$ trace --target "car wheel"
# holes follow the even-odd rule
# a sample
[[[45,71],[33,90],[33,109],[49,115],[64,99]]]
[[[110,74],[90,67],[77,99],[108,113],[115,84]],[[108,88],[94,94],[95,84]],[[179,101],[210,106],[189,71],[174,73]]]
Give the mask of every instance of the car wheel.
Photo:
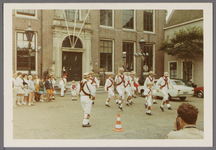
[[[184,101],[186,98],[187,97],[180,97],[180,101]]]
[[[141,93],[141,97],[144,97],[143,93],[144,95],[144,90],[143,89],[139,92]]]
[[[200,91],[197,93],[197,97],[202,98],[203,98],[203,94],[202,91]]]

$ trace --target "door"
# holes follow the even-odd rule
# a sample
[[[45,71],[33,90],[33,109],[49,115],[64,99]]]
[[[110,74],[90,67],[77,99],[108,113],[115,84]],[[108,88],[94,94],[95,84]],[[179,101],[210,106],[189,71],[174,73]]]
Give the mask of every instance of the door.
[[[80,81],[82,78],[82,53],[76,52],[62,52],[62,67],[65,66],[67,73],[67,81],[73,81],[71,80]]]

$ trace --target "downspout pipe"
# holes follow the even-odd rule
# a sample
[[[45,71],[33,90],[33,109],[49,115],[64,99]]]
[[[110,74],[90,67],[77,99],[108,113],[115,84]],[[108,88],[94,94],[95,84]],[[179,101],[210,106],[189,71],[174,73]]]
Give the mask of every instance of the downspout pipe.
[[[42,79],[43,73],[42,75],[43,69],[42,69],[43,55],[43,41],[42,43],[43,40],[42,39],[43,35],[42,37],[43,33],[43,29],[42,31],[43,28],[42,23],[43,19],[42,12],[42,8],[41,11],[41,52],[40,50],[41,58],[41,65],[40,63],[41,67],[41,72],[40,76]]]

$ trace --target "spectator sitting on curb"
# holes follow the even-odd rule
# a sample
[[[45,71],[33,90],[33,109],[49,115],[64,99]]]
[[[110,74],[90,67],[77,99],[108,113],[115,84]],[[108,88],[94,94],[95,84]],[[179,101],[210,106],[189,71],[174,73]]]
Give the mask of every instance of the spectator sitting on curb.
[[[202,139],[204,138],[204,134],[203,131],[198,130],[196,126],[196,123],[199,110],[194,106],[188,103],[182,103],[177,110],[178,115],[174,124],[174,131],[172,131],[167,135],[166,139]]]

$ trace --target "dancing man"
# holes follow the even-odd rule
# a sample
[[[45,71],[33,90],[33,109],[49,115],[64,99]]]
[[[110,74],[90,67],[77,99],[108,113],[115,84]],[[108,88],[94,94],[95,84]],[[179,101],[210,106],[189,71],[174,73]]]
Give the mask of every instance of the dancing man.
[[[169,110],[172,110],[171,105],[169,103],[168,88],[169,90],[170,86],[173,88],[174,88],[171,82],[169,77],[167,76],[169,76],[168,72],[164,72],[164,76],[159,79],[156,84],[157,92],[159,92],[163,95],[163,99],[161,103],[161,106],[160,107],[163,112],[164,112],[163,105],[166,103]]]
[[[115,78],[116,85],[116,89],[119,94],[119,100],[118,105],[119,103],[119,109],[123,111],[123,108],[122,110],[124,95],[125,89],[124,85],[125,87],[125,75],[122,73],[124,73],[124,69],[123,68],[119,68],[119,72],[117,76]]]

